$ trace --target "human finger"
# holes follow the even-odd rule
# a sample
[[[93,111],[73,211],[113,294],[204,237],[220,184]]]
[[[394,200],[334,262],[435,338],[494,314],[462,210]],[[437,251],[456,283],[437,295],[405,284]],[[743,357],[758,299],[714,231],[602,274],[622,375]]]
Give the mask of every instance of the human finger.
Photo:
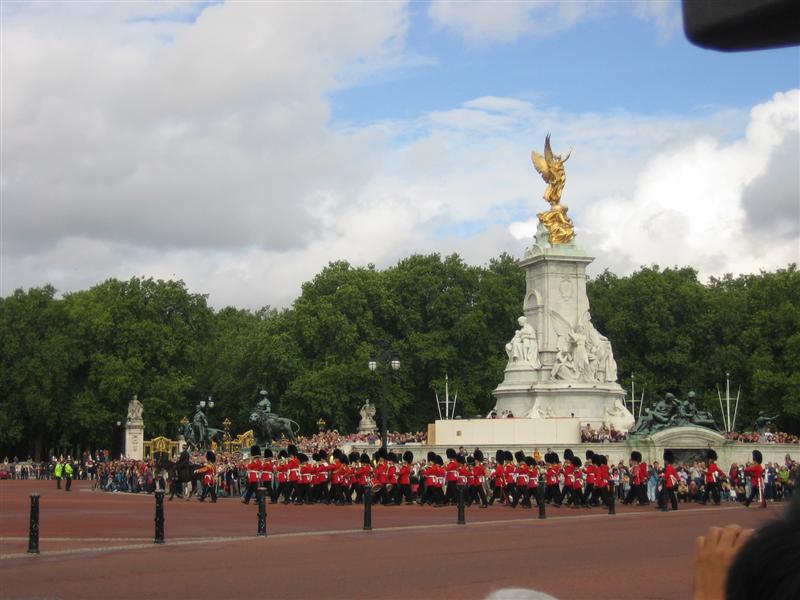
[[[725,527],[722,531],[719,541],[719,546],[733,546],[742,529],[740,526],[733,524]]]
[[[723,531],[722,528],[716,527],[711,527],[708,532],[706,536],[706,541],[707,545],[715,546],[718,545],[721,536]]]
[[[698,556],[703,550],[705,546],[706,542],[706,536],[698,536],[695,541],[695,555]]]

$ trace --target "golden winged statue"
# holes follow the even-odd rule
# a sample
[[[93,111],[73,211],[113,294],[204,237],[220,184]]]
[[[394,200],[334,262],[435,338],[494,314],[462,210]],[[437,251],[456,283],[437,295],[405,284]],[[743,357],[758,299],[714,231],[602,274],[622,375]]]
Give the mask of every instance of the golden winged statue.
[[[548,184],[543,197],[550,204],[551,210],[538,214],[539,221],[548,229],[550,244],[569,243],[574,237],[574,229],[572,221],[567,215],[568,207],[560,203],[561,194],[566,181],[564,166],[571,154],[571,150],[564,158],[553,153],[550,144],[550,134],[546,135],[544,150],[544,156],[533,150],[531,157],[534,167],[541,174],[544,181]]]

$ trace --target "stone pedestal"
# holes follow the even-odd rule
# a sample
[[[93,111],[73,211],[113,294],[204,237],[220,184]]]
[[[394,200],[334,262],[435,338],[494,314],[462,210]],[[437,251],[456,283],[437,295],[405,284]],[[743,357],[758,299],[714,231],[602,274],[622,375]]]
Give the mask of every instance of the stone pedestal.
[[[125,437],[124,456],[129,459],[140,460],[144,459],[144,425],[142,420],[137,421],[127,420],[125,430]]]
[[[495,409],[500,416],[505,411],[511,411],[515,417],[542,418],[577,418],[583,426],[590,424],[594,427],[609,423],[619,430],[627,430],[634,425],[634,417],[624,406],[625,392],[616,381],[617,375],[610,343],[592,326],[586,289],[586,268],[594,259],[573,243],[550,245],[546,230],[540,224],[535,245],[527,250],[519,264],[526,272],[526,292],[523,304],[523,314],[536,333],[540,366],[535,368],[529,363],[510,359],[502,382],[493,392],[497,400]],[[559,351],[576,365],[587,364],[592,366],[579,372],[577,367],[562,369],[554,376],[554,365],[559,358]],[[581,356],[590,359],[588,363],[580,360]]]

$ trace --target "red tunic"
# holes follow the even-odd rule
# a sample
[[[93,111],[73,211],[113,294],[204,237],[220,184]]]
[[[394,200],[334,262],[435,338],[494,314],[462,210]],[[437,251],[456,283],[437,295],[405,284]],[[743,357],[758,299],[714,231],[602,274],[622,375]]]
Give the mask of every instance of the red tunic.
[[[590,485],[594,486],[595,482],[596,474],[597,470],[597,466],[593,464],[588,464],[585,469],[586,477],[586,482],[587,486]]]
[[[273,479],[274,465],[272,460],[267,459],[262,463],[261,478],[262,482],[271,483]]]
[[[363,486],[371,485],[371,480],[372,468],[370,464],[365,464],[358,468],[355,475],[357,475],[359,484]]]
[[[279,465],[278,465],[277,469],[278,483],[285,483],[287,480],[288,465],[284,463]]]
[[[763,465],[757,463],[745,468],[745,473],[751,476],[751,485],[756,486],[760,486],[764,470]]]
[[[538,487],[539,469],[534,466],[529,468],[529,473],[528,488],[534,488]]]
[[[248,483],[256,483],[259,481],[261,474],[262,464],[260,459],[256,457],[252,459],[248,462],[246,466],[247,470],[247,475]]]
[[[706,483],[716,483],[719,479],[722,474],[722,472],[716,464],[711,462],[706,470],[705,479]]]
[[[582,487],[583,479],[582,475],[583,471],[579,468],[575,468],[572,473],[573,483],[572,485],[573,489],[580,490]]]
[[[514,483],[516,478],[516,467],[511,463],[506,463],[504,467],[505,479],[505,484],[509,485]]]
[[[505,472],[502,464],[497,464],[492,474],[496,487],[505,487]]]
[[[664,478],[666,487],[669,489],[676,487],[679,479],[678,474],[676,470],[672,464],[667,464],[664,470]]]
[[[634,482],[635,485],[644,485],[647,480],[648,476],[648,468],[646,463],[643,462],[636,466],[633,472]]]
[[[451,459],[446,466],[446,482],[453,482],[457,481],[459,464],[455,459]]]
[[[399,470],[398,477],[398,483],[401,485],[409,485],[410,483],[411,466],[408,464],[402,464]]]
[[[471,476],[469,480],[469,485],[472,486],[477,487],[482,485],[485,479],[486,472],[484,464],[475,464],[471,470]]]
[[[300,475],[300,460],[296,457],[289,457],[287,466],[288,476],[290,482],[298,482]]]

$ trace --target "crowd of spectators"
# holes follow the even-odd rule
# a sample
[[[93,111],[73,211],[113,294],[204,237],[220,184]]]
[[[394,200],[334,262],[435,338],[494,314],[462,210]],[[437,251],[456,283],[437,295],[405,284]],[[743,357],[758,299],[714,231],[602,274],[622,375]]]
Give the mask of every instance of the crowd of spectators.
[[[593,429],[589,423],[585,427],[581,428],[581,442],[586,443],[603,443],[623,441],[628,437],[628,433],[623,431],[619,431],[610,425],[604,425],[597,429]]]
[[[301,451],[310,454],[322,449],[328,451],[334,448],[346,449],[353,445],[380,444],[380,432],[375,432],[367,434],[341,434],[335,429],[308,436],[298,436],[297,445]],[[418,431],[409,433],[387,432],[388,443],[392,445],[423,444],[427,441],[427,433]],[[285,446],[290,442],[285,440],[281,444]]]
[[[771,444],[800,444],[800,436],[782,432],[775,432],[767,431],[762,433],[758,432],[730,432],[725,435],[726,439],[746,443]]]

